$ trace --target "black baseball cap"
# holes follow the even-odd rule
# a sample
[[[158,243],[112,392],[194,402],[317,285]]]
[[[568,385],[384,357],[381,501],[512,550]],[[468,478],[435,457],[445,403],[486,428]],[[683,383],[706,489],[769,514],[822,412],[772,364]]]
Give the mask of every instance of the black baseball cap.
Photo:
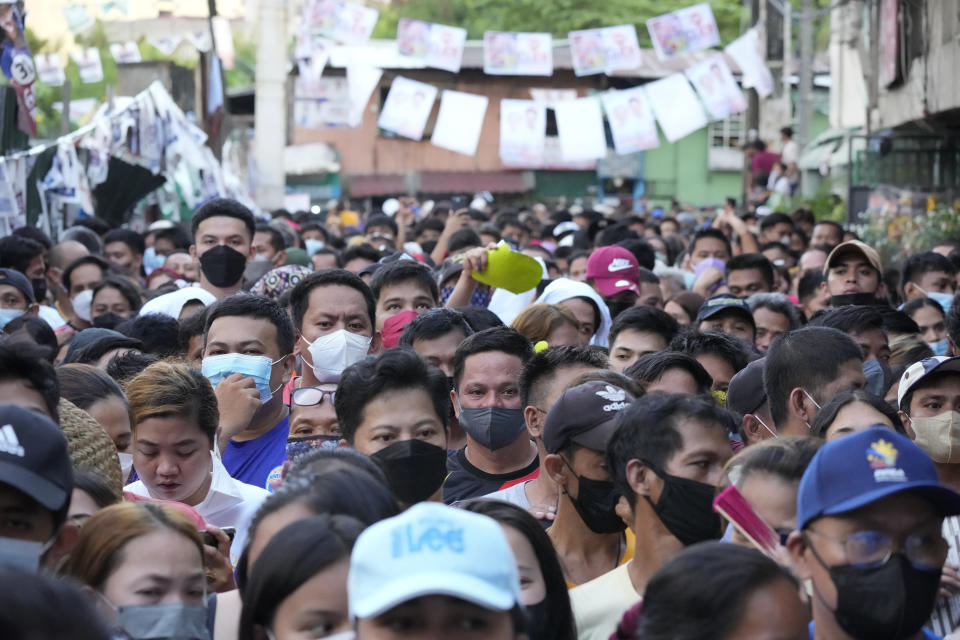
[[[6,268],[0,268],[0,285],[9,285],[19,290],[24,296],[28,304],[36,302],[33,288],[27,277],[17,270]]]
[[[625,390],[612,384],[598,381],[591,381],[568,389],[561,395],[548,412],[543,430],[543,441],[547,453],[555,453],[571,442],[593,451],[605,451],[607,444],[615,431],[615,419],[621,410],[629,406],[636,399]]]
[[[727,294],[720,294],[707,299],[701,306],[698,312],[696,320],[697,324],[720,313],[733,310],[740,313],[749,320],[751,326],[756,326],[749,305],[745,299]]]
[[[726,407],[740,414],[751,414],[767,401],[767,397],[763,383],[763,374],[765,362],[765,358],[761,358],[750,363],[730,380],[726,397]]]
[[[46,416],[9,404],[0,404],[0,483],[14,487],[54,513],[64,510],[68,504],[73,487],[73,477],[67,442],[60,428]]]

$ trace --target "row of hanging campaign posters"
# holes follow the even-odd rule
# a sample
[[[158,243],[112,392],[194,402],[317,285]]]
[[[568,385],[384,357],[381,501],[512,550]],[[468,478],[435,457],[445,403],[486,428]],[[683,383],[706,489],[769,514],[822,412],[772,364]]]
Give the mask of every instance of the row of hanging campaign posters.
[[[671,143],[709,124],[745,110],[748,104],[723,55],[718,52],[681,72],[629,90],[612,90],[594,96],[556,101],[501,99],[500,104],[500,157],[505,167],[538,168],[548,163],[547,108],[555,110],[560,157],[564,163],[590,162],[607,155],[603,121],[605,112],[617,155],[629,154],[659,146],[657,124]],[[365,105],[382,78],[382,70],[351,63],[346,68],[346,78],[327,78],[322,75],[330,56],[331,38],[350,44],[366,42],[377,20],[377,10],[347,2],[329,0],[306,2],[296,53],[300,72],[296,82],[295,124],[304,127],[337,126],[357,127],[361,124]],[[439,93],[440,104],[430,143],[466,155],[475,155],[489,104],[486,96],[438,88],[400,75],[393,79],[377,123],[381,129],[415,141],[421,140]],[[575,73],[580,76],[639,68],[641,55],[635,28],[631,24],[571,32],[568,39]],[[484,72],[491,75],[550,76],[553,71],[551,34],[487,32],[484,37]],[[710,6],[704,2],[647,21],[656,56],[663,59],[720,45],[719,35]],[[418,59],[424,66],[459,72],[467,32],[460,28],[405,19],[398,24],[397,45],[399,54]],[[743,86],[767,97],[773,90],[773,78],[762,59],[758,31],[753,28],[723,49],[741,69]]]

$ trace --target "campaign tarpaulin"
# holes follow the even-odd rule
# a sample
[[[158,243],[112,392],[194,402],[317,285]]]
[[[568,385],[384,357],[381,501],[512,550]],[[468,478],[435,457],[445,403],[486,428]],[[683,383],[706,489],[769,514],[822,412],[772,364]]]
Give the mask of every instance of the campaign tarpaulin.
[[[506,32],[486,31],[484,35],[484,73],[491,75],[508,75],[549,76],[553,74],[552,36],[548,33]]]
[[[398,76],[393,81],[378,122],[380,128],[417,141],[421,140],[438,91],[435,86]]]
[[[348,120],[348,127],[358,127],[362,124],[363,116],[371,95],[379,84],[383,71],[377,68],[360,64],[352,64],[347,66],[346,73],[350,106],[350,114]]]
[[[303,18],[305,27],[308,31],[320,34],[348,44],[362,44],[368,41],[379,17],[379,12],[375,9],[366,7],[355,3],[338,0],[308,0],[303,7]]]
[[[445,90],[442,95],[437,119],[431,139],[431,144],[470,156],[475,155],[489,99],[485,96],[449,90]]]
[[[507,167],[532,168],[542,166],[546,136],[546,107],[544,103],[533,100],[502,99],[500,103],[500,134],[499,153],[502,164]]]
[[[575,74],[581,76],[638,68],[642,60],[636,32],[634,25],[621,25],[605,28],[571,31],[568,37]]]
[[[398,49],[401,55],[412,57],[422,60],[426,66],[459,73],[467,34],[466,29],[404,18],[399,21],[397,35]]]
[[[554,103],[553,108],[555,113],[563,160],[567,161],[590,160],[605,157],[607,149],[600,101],[593,97],[586,97],[575,100]]]
[[[736,82],[722,55],[717,54],[688,68],[685,73],[699,95],[711,117],[715,120],[723,119],[730,115],[744,111],[747,107],[746,99]]]
[[[37,74],[42,83],[52,86],[63,86],[65,79],[65,75],[62,60],[59,53],[54,52],[49,54],[37,53],[34,58]]]
[[[696,52],[720,44],[719,33],[710,4],[704,2],[649,19],[646,24],[655,52],[661,60],[668,59],[679,54]]]
[[[676,73],[643,86],[647,94],[657,120],[667,140],[672,143],[707,125],[707,117],[696,94],[683,74]]]
[[[647,96],[642,87],[636,87],[631,89],[619,91],[608,91],[600,96],[604,107],[611,130],[616,154],[624,155],[659,146],[659,137],[656,127],[655,117]]]
[[[761,53],[761,44],[757,28],[751,28],[741,36],[726,46],[723,50],[739,65],[742,76],[742,83],[744,88],[754,88],[761,97],[768,97],[774,91],[774,78],[764,62]]]
[[[133,63],[138,63],[142,60],[139,48],[136,42],[129,41],[122,43],[112,43],[109,47],[110,52],[116,63],[120,64]]]
[[[101,82],[104,78],[102,65],[98,48],[93,47],[77,50],[71,53],[71,57],[78,66],[82,82],[88,84]]]

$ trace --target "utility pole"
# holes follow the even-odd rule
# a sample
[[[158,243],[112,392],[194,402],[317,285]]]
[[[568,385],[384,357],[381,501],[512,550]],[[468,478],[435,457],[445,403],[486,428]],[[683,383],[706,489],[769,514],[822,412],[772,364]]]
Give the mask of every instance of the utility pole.
[[[281,45],[286,42],[286,0],[259,0],[259,24],[256,71],[254,149],[257,166],[257,202],[263,209],[276,209],[283,206],[286,176],[284,158],[287,139],[286,58],[286,47]]]
[[[747,90],[748,106],[746,121],[746,130],[745,141],[749,143],[759,136],[759,97],[755,89]],[[748,198],[750,192],[752,175],[751,161],[744,156],[744,163],[742,174],[741,205],[746,211]],[[760,0],[750,0],[751,11],[750,24],[753,28],[758,24],[762,16]]]
[[[784,108],[784,115],[786,122],[791,122],[793,118],[792,84],[791,80],[793,64],[792,33],[792,9],[791,5],[788,1],[784,6],[783,21],[783,48],[782,71],[782,85]]]
[[[801,147],[810,142],[810,124],[812,113],[813,55],[813,0],[803,0],[803,5],[799,36],[800,64],[797,110],[797,138]]]

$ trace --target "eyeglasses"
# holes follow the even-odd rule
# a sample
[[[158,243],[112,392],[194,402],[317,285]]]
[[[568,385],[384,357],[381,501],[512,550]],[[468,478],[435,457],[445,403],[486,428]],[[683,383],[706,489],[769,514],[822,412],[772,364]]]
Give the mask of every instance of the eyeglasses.
[[[885,564],[896,550],[893,538],[887,534],[874,531],[861,531],[853,533],[844,538],[834,538],[813,529],[807,529],[803,534],[812,533],[843,546],[849,563],[859,567],[875,567]],[[914,566],[933,569],[941,567],[946,558],[948,547],[947,543],[938,531],[927,533],[916,533],[906,536],[901,546],[905,555]]]
[[[314,406],[321,403],[325,397],[329,397],[329,403],[334,403],[335,394],[335,390],[326,390],[319,387],[305,387],[293,390],[291,397],[292,404],[300,406]]]

